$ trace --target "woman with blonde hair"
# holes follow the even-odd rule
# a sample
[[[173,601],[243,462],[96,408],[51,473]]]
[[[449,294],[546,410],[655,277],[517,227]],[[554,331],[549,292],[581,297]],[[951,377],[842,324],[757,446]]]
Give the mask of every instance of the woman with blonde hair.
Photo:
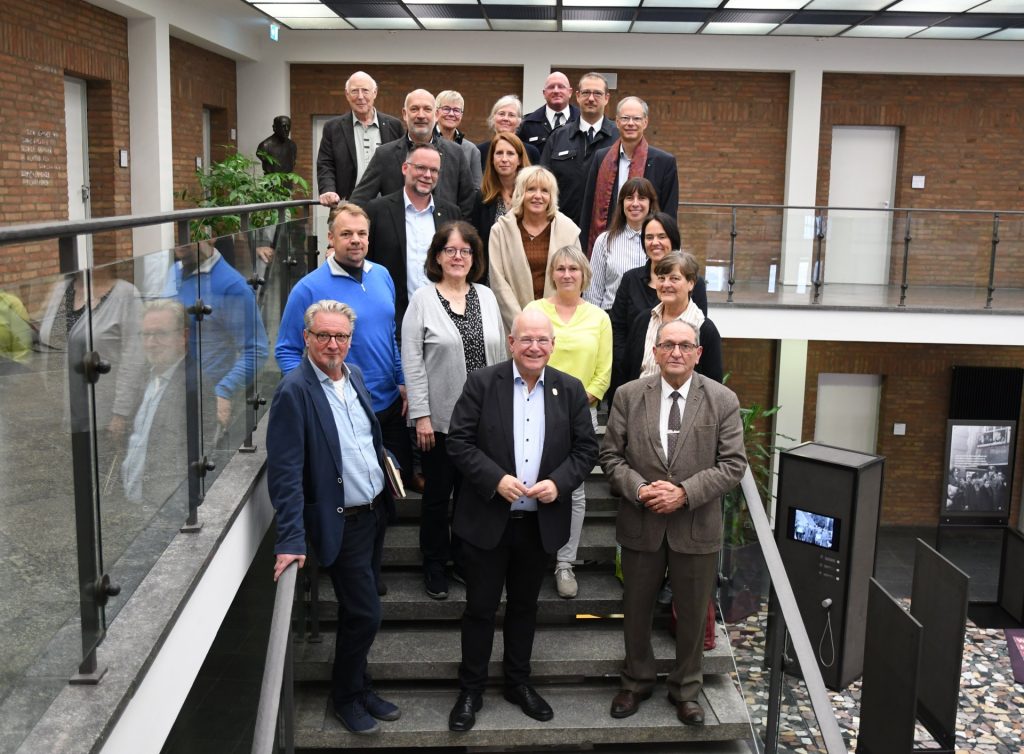
[[[513,319],[533,300],[553,294],[553,287],[546,277],[549,259],[554,251],[566,246],[580,247],[578,225],[558,211],[558,187],[554,175],[544,167],[532,166],[520,171],[517,177],[510,211],[497,220],[491,229],[489,243],[490,285],[497,299],[506,330],[511,332]]]
[[[551,321],[554,337],[554,349],[548,362],[552,367],[579,379],[585,388],[590,405],[592,421],[596,429],[596,407],[609,387],[612,364],[612,335],[610,319],[605,311],[583,299],[583,292],[591,283],[591,268],[579,246],[566,246],[558,249],[551,255],[546,275],[553,291],[548,297],[531,302],[526,308],[539,310]],[[578,584],[573,570],[586,508],[584,484],[572,492],[570,539],[558,550],[555,577],[556,592],[563,598],[574,598],[578,592]]]

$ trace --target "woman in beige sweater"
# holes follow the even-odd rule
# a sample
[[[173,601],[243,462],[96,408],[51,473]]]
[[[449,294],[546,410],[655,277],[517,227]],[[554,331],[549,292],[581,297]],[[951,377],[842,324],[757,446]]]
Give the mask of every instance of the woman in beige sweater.
[[[497,299],[506,331],[511,332],[512,321],[529,302],[554,293],[546,274],[550,254],[565,246],[580,248],[578,225],[558,211],[558,188],[554,175],[544,167],[533,166],[522,169],[517,176],[510,211],[498,219],[491,229],[489,244],[490,285]]]

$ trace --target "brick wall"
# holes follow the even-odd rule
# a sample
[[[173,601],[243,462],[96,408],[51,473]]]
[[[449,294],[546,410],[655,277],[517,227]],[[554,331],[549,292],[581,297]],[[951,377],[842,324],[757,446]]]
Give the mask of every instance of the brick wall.
[[[195,177],[197,157],[203,156],[203,108],[211,110],[210,144],[212,161],[221,161],[234,144],[230,137],[230,130],[236,127],[237,112],[236,65],[233,60],[172,37],[170,43],[171,92],[174,128],[172,140],[173,178],[176,208],[194,207],[196,203],[179,198],[181,191],[186,188],[190,193],[198,192],[198,184]]]
[[[901,129],[895,198],[896,207],[1020,210],[1024,196],[1024,177],[1018,157],[1024,152],[1024,77],[998,77],[879,75],[826,73],[823,78],[817,202],[828,203],[832,126],[889,126]],[[913,222],[909,283],[983,286],[987,284],[992,232],[992,216],[975,218],[918,214]],[[1024,220],[1006,218],[1002,222],[996,285],[1024,286]],[[898,221],[893,229],[894,251],[890,279],[900,280],[904,224]],[[926,175],[925,190],[910,189],[913,175]]]
[[[953,365],[1020,367],[1024,362],[1024,347],[828,342],[812,342],[808,346],[807,387],[803,427],[803,437],[812,440],[815,426],[818,374],[823,373],[878,374],[884,376],[879,419],[878,453],[886,457],[882,513],[882,523],[898,525],[933,525],[938,523],[939,505],[943,491],[945,439]],[[1010,521],[1017,521],[1024,475],[1024,446],[1018,441]],[[892,424],[905,421],[907,427],[906,436],[892,436]]]
[[[89,148],[93,217],[130,213],[130,171],[118,167],[118,150],[129,146],[127,28],[125,19],[79,0],[24,0],[6,5],[0,23],[0,86],[5,104],[0,111],[0,225],[66,219],[68,215],[67,160],[64,107],[64,75],[87,80]],[[59,271],[56,242],[0,248],[0,285],[8,285]],[[131,254],[130,234],[106,235],[95,238],[94,253],[99,262]]]
[[[424,88],[435,94],[445,89],[455,89],[467,99],[462,129],[473,142],[483,141],[488,135],[486,119],[495,100],[505,94],[522,94],[522,71],[521,67],[366,65],[361,68],[377,81],[379,91],[375,106],[380,111],[400,118],[405,95],[413,89]],[[298,146],[296,172],[313,183],[315,157],[312,153],[312,125],[314,116],[340,115],[350,110],[344,94],[345,80],[360,67],[353,64],[337,65],[302,65],[291,66],[291,92],[292,138]],[[271,132],[271,124],[267,123],[267,134]]]

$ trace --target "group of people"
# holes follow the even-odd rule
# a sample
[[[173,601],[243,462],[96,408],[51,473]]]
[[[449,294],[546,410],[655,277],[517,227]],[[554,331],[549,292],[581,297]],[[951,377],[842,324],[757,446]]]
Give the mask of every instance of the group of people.
[[[719,497],[738,482],[745,465],[738,400],[722,385],[721,340],[710,319],[696,259],[682,250],[672,210],[679,201],[675,159],[646,144],[647,106],[634,96],[620,101],[615,124],[604,117],[608,85],[599,73],[582,76],[575,109],[568,79],[556,71],[544,84],[545,106],[523,118],[517,97],[501,97],[488,120],[496,135],[480,146],[465,142],[459,129],[465,101],[457,92],[410,91],[400,120],[375,111],[376,83],[360,71],[345,83],[351,112],[326,124],[317,164],[321,202],[330,206],[327,261],[296,284],[285,308],[274,353],[285,377],[272,403],[268,433],[268,486],[278,516],[275,579],[293,562],[305,562],[307,535],[338,596],[339,616],[333,682],[333,711],[348,731],[370,735],[401,711],[373,690],[365,660],[380,621],[380,597],[388,591],[380,570],[384,531],[395,510],[392,460],[408,484],[422,488],[420,535],[425,590],[432,599],[447,598],[450,578],[466,584],[459,696],[448,719],[451,731],[470,730],[482,705],[497,611],[504,589],[504,696],[535,720],[551,720],[554,712],[530,683],[530,661],[540,587],[553,562],[557,594],[572,599],[579,591],[574,569],[585,511],[584,481],[598,459],[596,407],[605,398],[612,406],[599,459],[620,502],[617,529],[623,550],[626,662],[611,716],[628,717],[649,696],[656,679],[650,636],[654,602],[667,568],[679,615],[676,670],[669,677],[669,695],[683,723],[700,725],[700,658],[722,527]]]

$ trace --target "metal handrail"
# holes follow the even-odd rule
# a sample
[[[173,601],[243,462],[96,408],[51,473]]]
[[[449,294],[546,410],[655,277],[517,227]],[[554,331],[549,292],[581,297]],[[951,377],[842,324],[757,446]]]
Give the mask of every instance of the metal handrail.
[[[295,591],[298,568],[298,562],[293,560],[279,577],[277,584],[259,703],[251,750],[252,754],[266,754],[273,752],[280,719],[285,751],[290,754],[294,751],[294,705],[293,698],[291,614]],[[284,698],[284,704],[282,709],[282,694]]]
[[[741,481],[741,486],[770,576],[771,582],[791,640],[820,730],[828,754],[848,754],[848,750],[839,728],[813,649],[775,540],[774,533],[760,497],[754,478],[748,466]],[[781,675],[784,670],[776,664],[772,671]]]
[[[175,223],[218,216],[251,213],[269,210],[318,205],[317,200],[305,199],[222,207],[179,210],[147,215],[126,215],[75,221],[57,221],[0,227],[0,246],[31,241],[43,240],[170,223]]]
[[[743,203],[707,202],[691,202],[679,201],[679,207],[684,208],[768,209],[785,210],[840,211],[887,212],[893,213],[900,212],[959,214],[970,214],[990,216],[995,215],[1024,215],[1024,210],[974,209],[932,208],[904,207],[863,207],[820,205],[799,205]]]

